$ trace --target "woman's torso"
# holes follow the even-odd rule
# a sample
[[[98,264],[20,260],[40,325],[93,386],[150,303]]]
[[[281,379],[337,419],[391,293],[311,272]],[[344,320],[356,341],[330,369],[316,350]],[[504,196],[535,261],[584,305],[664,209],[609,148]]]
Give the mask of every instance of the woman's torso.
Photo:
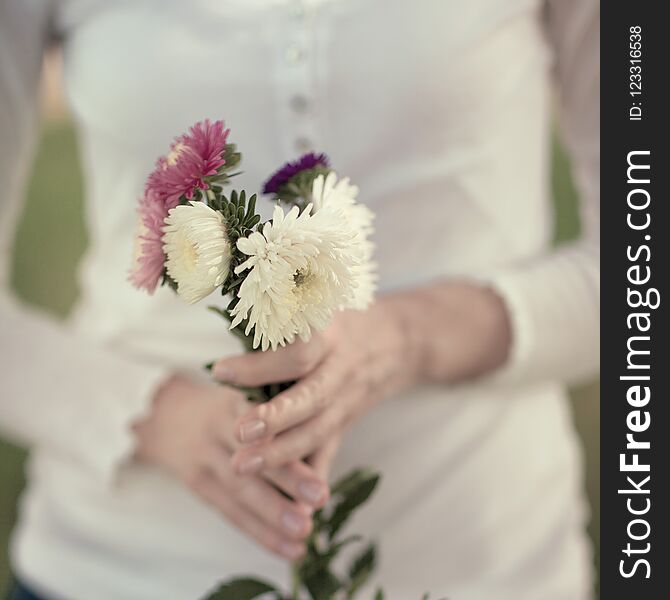
[[[328,152],[336,169],[359,184],[362,199],[376,214],[376,239],[382,292],[447,276],[478,274],[546,250],[552,233],[548,186],[550,63],[538,0],[481,0],[477,2],[353,0],[106,1],[65,0],[57,4],[57,23],[64,36],[66,92],[79,129],[86,184],[90,247],[80,269],[81,297],[71,322],[77,333],[140,360],[200,370],[200,364],[240,348],[203,305],[187,306],[165,289],[147,298],[127,283],[136,223],[135,203],[154,161],[176,135],[201,118],[224,118],[245,157],[242,174],[233,183],[253,193],[276,166],[308,149]],[[384,471],[384,487],[353,525],[381,539],[380,579],[390,582],[390,599],[418,596],[426,589],[462,600],[488,599],[486,590],[498,590],[496,598],[570,598],[585,586],[579,498],[579,458],[560,386],[551,383],[506,390],[480,384],[454,390],[427,386],[392,399],[358,423],[345,441],[338,470],[365,463]],[[280,577],[286,567],[245,539],[174,481],[146,467],[127,467],[113,491],[100,488],[77,465],[36,449],[22,523],[15,538],[15,564],[29,580],[50,572],[43,585],[71,600],[185,599],[203,592],[218,579],[250,570]],[[77,583],[67,573],[76,565]]]

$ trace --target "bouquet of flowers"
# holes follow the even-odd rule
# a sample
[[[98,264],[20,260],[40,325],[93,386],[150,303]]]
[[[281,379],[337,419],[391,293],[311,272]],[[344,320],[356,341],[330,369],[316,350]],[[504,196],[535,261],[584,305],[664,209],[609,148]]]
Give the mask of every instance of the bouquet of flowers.
[[[371,210],[356,201],[358,189],[331,169],[326,155],[309,153],[279,169],[266,183],[263,191],[277,202],[271,219],[264,224],[256,210],[256,194],[248,197],[244,191],[223,192],[242,159],[234,144],[228,141],[229,132],[222,121],[196,123],[187,133],[175,139],[168,154],[160,158],[149,177],[139,205],[140,225],[131,282],[152,294],[159,283],[169,286],[188,303],[198,302],[217,290],[228,299],[225,307],[208,307],[228,321],[228,328],[242,340],[248,351],[265,351],[292,343],[297,338],[308,341],[313,331],[326,328],[336,310],[366,308],[372,301],[375,288]],[[314,600],[352,598],[367,581],[375,567],[375,545],[367,544],[344,573],[335,573],[331,565],[343,548],[360,540],[359,536],[342,537],[340,533],[352,512],[369,498],[379,481],[379,474],[359,468],[332,486],[330,504],[313,515],[314,528],[308,539],[306,556],[293,567],[293,589],[287,594],[270,583],[251,578],[238,578],[224,583],[210,598],[221,600],[246,600],[262,596],[279,600],[300,600],[305,592]],[[251,401],[266,402],[292,384],[288,383],[243,390]],[[375,600],[385,598],[381,589],[376,592]]]

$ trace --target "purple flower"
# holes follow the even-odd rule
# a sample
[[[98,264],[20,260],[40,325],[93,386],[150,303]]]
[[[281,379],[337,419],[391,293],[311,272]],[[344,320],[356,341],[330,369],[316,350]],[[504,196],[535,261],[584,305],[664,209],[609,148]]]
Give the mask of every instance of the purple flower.
[[[299,173],[312,169],[317,166],[321,166],[326,168],[330,167],[327,155],[323,153],[317,154],[311,152],[305,154],[295,161],[286,163],[271,176],[264,184],[263,189],[263,194],[277,194],[281,188]]]

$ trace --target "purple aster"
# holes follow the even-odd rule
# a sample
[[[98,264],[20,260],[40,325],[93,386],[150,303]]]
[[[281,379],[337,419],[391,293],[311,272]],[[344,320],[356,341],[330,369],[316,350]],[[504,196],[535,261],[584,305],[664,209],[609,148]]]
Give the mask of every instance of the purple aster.
[[[277,194],[281,188],[299,173],[312,169],[317,166],[321,166],[327,168],[330,166],[329,160],[326,154],[310,152],[305,154],[298,159],[294,161],[286,163],[271,176],[264,184],[263,189],[263,194]]]

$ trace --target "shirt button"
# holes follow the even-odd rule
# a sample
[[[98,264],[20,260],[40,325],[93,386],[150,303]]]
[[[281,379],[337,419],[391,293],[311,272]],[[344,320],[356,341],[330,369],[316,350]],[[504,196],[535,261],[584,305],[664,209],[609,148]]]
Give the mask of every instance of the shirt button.
[[[309,152],[313,148],[312,144],[310,140],[304,137],[298,137],[295,141],[294,145],[296,149],[299,153],[304,153]]]
[[[293,111],[297,113],[306,113],[309,107],[309,103],[308,99],[304,96],[300,95],[294,95],[290,100],[290,105]]]
[[[302,60],[303,56],[303,51],[298,45],[292,45],[287,48],[285,53],[285,57],[288,63],[293,65],[298,64]]]
[[[303,18],[305,15],[305,8],[301,2],[297,2],[292,6],[291,10],[291,14],[296,18]]]

